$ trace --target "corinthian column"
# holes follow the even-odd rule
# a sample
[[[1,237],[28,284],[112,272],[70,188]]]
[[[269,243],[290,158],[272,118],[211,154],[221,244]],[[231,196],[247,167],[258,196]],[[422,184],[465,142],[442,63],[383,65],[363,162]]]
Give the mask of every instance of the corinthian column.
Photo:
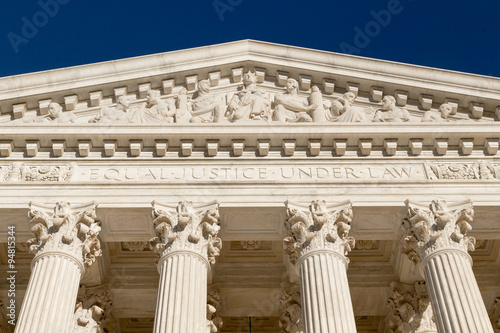
[[[287,202],[287,212],[288,218],[285,224],[289,234],[284,241],[285,250],[292,264],[298,266],[300,280],[303,318],[306,333],[349,333],[356,332],[355,321],[346,273],[348,262],[347,253],[354,247],[354,239],[348,236],[352,214],[351,202],[347,202],[339,205],[327,207],[324,201],[313,201],[308,208]]]
[[[473,237],[468,236],[473,218],[473,210],[471,201],[458,204],[452,208],[448,208],[444,200],[436,200],[431,202],[429,209],[406,201],[409,217],[403,221],[403,227],[405,231],[403,250],[413,262],[421,264],[420,268],[425,279],[434,314],[438,332],[443,333],[484,333],[493,332],[493,330],[472,269],[472,260],[467,250],[474,250],[475,241]]]
[[[15,330],[16,333],[35,332],[39,333],[70,332],[81,277],[84,272],[86,266],[90,266],[101,253],[98,237],[101,228],[96,220],[95,209],[97,205],[93,203],[73,207],[69,203],[61,202],[53,206],[31,203],[29,212],[31,229],[36,236],[27,243],[31,253],[36,254],[31,265],[32,271]]]
[[[217,236],[220,229],[219,222],[218,203],[213,203],[201,206],[193,207],[192,202],[182,202],[176,207],[170,207],[153,202],[153,208],[154,224],[156,236],[149,242],[160,259],[157,260],[160,278],[154,328],[154,333],[198,333],[207,331],[207,277],[209,265],[215,263],[215,257],[219,255],[222,244],[221,240]]]

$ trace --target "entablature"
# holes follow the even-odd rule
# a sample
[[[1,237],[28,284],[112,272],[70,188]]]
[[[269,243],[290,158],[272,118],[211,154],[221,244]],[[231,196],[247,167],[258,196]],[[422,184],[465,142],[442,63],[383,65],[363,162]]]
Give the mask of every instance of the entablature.
[[[88,159],[111,158],[210,158],[261,158],[265,157],[284,158],[393,158],[480,158],[495,159],[498,154],[500,138],[500,123],[464,123],[458,122],[444,126],[437,124],[398,124],[394,123],[370,124],[343,123],[325,124],[250,124],[235,126],[219,124],[153,125],[145,126],[127,125],[105,126],[91,126],[80,124],[64,124],[53,125],[39,124],[8,126],[4,128],[0,134],[0,155],[4,160],[26,158],[56,158],[62,160],[66,158]]]

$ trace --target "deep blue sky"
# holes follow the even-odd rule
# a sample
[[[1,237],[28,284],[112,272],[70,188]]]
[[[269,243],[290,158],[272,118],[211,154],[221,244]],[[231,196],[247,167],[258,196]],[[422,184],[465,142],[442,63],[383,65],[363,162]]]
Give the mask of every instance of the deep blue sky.
[[[40,3],[62,2],[57,14],[51,16],[40,13],[42,6],[38,1],[19,0],[15,1],[3,1],[0,5],[0,76],[5,76],[181,49],[250,38],[254,39],[336,52],[346,51],[347,44],[357,48],[350,51],[363,56],[500,77],[500,1],[443,1],[399,0],[370,1],[296,0],[215,0],[220,12],[215,9],[214,0],[147,0],[137,1],[75,0],[41,0]],[[376,24],[372,13],[385,10],[392,5],[390,22],[385,18],[384,26]],[[363,40],[356,31],[365,31],[368,26],[370,36]],[[35,32],[25,27],[34,23],[39,24]]]

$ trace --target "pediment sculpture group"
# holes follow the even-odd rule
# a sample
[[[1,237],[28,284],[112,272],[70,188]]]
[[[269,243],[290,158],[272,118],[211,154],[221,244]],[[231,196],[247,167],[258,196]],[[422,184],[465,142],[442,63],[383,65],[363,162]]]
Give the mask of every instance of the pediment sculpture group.
[[[396,101],[393,96],[385,95],[382,100],[382,105],[377,109],[370,107],[355,105],[356,95],[352,92],[346,92],[343,96],[332,101],[325,101],[320,90],[317,86],[312,86],[310,95],[306,98],[299,96],[298,81],[292,78],[287,79],[285,92],[276,94],[272,100],[269,93],[261,90],[257,86],[257,78],[254,72],[249,71],[243,75],[243,84],[227,103],[224,95],[210,93],[211,84],[209,80],[199,80],[195,93],[190,98],[186,88],[182,87],[176,97],[165,100],[161,98],[159,90],[148,90],[146,96],[147,101],[138,108],[132,108],[130,98],[126,96],[119,96],[115,107],[103,107],[96,116],[88,121],[89,123],[104,124],[109,124],[208,123],[249,122],[253,121],[274,122],[312,122],[319,123],[342,122],[406,122],[410,120],[410,114],[406,109],[396,106]],[[16,121],[27,123],[72,123],[83,122],[71,112],[64,112],[60,104],[53,102],[48,107],[49,111],[47,115],[35,117],[25,117]],[[420,121],[424,122],[441,122],[448,121],[448,117],[452,110],[452,105],[445,103],[440,106],[438,111],[430,110],[425,112]]]

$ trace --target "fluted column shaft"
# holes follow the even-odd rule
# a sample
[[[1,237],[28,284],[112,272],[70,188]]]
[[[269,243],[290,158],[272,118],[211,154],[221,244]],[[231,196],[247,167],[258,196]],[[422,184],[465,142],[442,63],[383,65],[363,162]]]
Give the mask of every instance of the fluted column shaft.
[[[442,249],[425,259],[423,270],[434,314],[438,332],[443,333],[482,333],[493,332],[493,330],[472,269],[470,256],[466,253],[462,251],[454,249]]]
[[[415,263],[420,263],[434,314],[437,328],[439,333],[494,333],[472,269],[472,260],[467,251],[475,250],[475,239],[468,234],[472,227],[474,212],[471,201],[462,202],[450,208],[444,200],[437,199],[431,202],[428,208],[406,201],[408,216],[403,222],[403,229],[405,230],[403,250]]]
[[[21,308],[18,321],[15,331],[20,333],[35,332],[40,333],[45,332],[49,333],[58,332],[70,332],[80,279],[83,267],[76,259],[64,254],[53,252],[51,253],[46,253],[38,258],[34,262],[24,301]]]
[[[163,259],[160,265],[160,278],[155,320],[153,333],[197,333],[204,332],[206,325],[207,281],[207,269],[208,261],[204,258],[194,253],[184,252],[175,252]]]
[[[190,202],[184,201],[175,207],[167,206],[153,202],[153,207],[154,224],[156,236],[149,242],[159,257],[158,266],[160,277],[154,328],[153,333],[207,333],[210,323],[207,317],[207,277],[209,265],[215,262],[215,257],[219,255],[222,244],[221,240],[217,236],[220,229],[219,222],[218,203],[213,203],[196,207]]]
[[[346,273],[348,261],[346,255],[354,247],[354,239],[349,234],[352,217],[352,204],[348,202],[333,206],[327,206],[325,201],[315,200],[306,210],[304,206],[287,202],[287,219],[284,223],[289,235],[284,239],[284,249],[291,262],[298,270],[300,281],[302,310],[305,333],[356,333],[355,320]]]
[[[346,259],[341,255],[332,251],[317,251],[309,254],[301,260],[299,269],[303,315],[306,332],[324,333],[339,332],[343,332],[348,333],[356,331],[353,309],[349,289],[346,270]]]

